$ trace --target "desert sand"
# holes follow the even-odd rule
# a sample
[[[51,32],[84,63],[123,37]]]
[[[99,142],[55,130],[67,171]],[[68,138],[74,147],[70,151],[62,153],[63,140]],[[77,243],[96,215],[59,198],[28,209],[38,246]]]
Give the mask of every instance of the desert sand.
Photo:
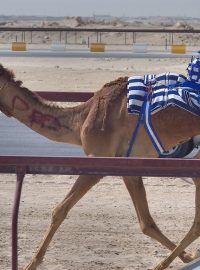
[[[69,215],[56,234],[49,248],[44,261],[38,270],[112,270],[144,270],[153,267],[170,252],[152,239],[144,235],[139,228],[135,211],[128,193],[120,177],[106,177],[89,192],[72,210]],[[122,76],[129,76],[150,73],[158,73],[172,71],[185,74],[188,61],[187,59],[88,59],[35,58],[1,58],[0,62],[6,67],[14,71],[16,78],[23,81],[23,85],[32,90],[61,91],[97,91],[105,83]],[[19,270],[28,263],[41,240],[51,218],[51,211],[64,197],[74,182],[75,176],[46,176],[27,175],[24,182],[19,219]],[[190,179],[170,178],[151,178],[145,178],[145,184],[151,212],[161,230],[177,244],[187,232],[191,225],[194,217],[194,207],[195,193],[194,186]],[[0,175],[0,265],[2,270],[11,270],[11,213],[16,179],[14,175]],[[171,265],[169,269],[178,269],[184,264],[177,258]],[[200,243],[199,239],[189,247],[189,251],[195,251]]]

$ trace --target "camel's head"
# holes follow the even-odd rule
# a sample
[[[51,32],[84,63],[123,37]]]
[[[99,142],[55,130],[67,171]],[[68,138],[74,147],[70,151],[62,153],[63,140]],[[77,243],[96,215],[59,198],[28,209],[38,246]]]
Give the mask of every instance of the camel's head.
[[[2,100],[1,93],[3,94],[3,92],[7,90],[9,86],[15,87],[16,86],[20,86],[22,82],[20,81],[16,81],[14,80],[14,76],[13,72],[3,67],[4,66],[0,64],[0,111],[1,111],[8,116],[11,116],[11,114],[7,108]]]

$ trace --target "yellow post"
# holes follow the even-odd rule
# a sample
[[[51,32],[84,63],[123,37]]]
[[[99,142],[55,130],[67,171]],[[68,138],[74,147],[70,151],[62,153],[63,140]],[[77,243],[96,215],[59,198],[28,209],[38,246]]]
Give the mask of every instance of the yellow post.
[[[186,53],[186,45],[184,44],[175,44],[177,45],[172,45],[171,48],[171,53]]]
[[[90,46],[90,51],[93,52],[104,52],[105,50],[105,44],[103,43],[91,43]]]
[[[12,51],[26,51],[26,43],[24,42],[12,42]]]

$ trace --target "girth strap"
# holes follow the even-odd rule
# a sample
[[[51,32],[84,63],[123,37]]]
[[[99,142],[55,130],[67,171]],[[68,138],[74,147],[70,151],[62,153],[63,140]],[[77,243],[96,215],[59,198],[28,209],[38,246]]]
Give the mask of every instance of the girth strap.
[[[159,155],[165,151],[154,129],[153,128],[151,120],[151,100],[152,92],[148,93],[146,93],[145,100],[143,103],[138,119],[137,124],[133,132],[133,134],[128,148],[127,155],[125,156],[129,157],[132,151],[133,145],[135,141],[140,125],[143,124],[152,142],[152,143]]]

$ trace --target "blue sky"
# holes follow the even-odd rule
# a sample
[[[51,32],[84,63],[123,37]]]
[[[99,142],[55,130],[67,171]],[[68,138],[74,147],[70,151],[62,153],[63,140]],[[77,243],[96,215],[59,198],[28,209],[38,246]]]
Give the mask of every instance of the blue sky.
[[[34,15],[57,16],[91,16],[94,14],[106,14],[116,16],[131,16],[135,17],[140,16],[183,16],[200,18],[200,0],[136,0],[69,0],[1,0],[0,15]]]

